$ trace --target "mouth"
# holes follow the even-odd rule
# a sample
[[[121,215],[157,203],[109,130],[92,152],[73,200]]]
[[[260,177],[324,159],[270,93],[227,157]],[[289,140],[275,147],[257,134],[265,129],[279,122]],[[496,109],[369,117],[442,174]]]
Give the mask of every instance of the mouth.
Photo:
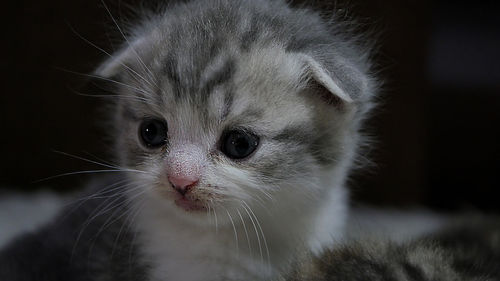
[[[174,200],[175,204],[181,208],[187,211],[204,211],[206,210],[206,206],[199,200],[186,198],[186,196],[181,197]]]

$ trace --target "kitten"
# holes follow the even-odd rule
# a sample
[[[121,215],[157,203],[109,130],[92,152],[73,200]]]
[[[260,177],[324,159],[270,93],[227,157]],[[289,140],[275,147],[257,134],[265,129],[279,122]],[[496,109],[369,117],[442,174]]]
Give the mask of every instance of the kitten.
[[[305,250],[319,253],[342,238],[347,211],[348,193],[344,185],[361,140],[360,129],[361,121],[370,107],[376,84],[370,72],[369,53],[357,37],[346,32],[343,25],[335,20],[326,21],[309,9],[291,8],[282,0],[200,0],[176,5],[148,17],[142,24],[129,31],[124,46],[99,67],[95,74],[115,86],[116,101],[109,127],[115,143],[114,153],[124,177],[111,178],[91,185],[88,199],[79,209],[40,231],[18,240],[7,248],[0,257],[0,280],[273,280],[288,270],[295,254]]]
[[[321,256],[315,257],[309,256],[298,261],[293,271],[283,280],[296,281],[300,280],[329,281],[365,280],[382,281],[396,280],[400,281],[427,280],[458,281],[479,280],[500,280],[500,225],[497,219],[469,218],[457,224],[442,231],[402,243],[379,239],[358,241],[344,245],[336,249],[325,251]]]

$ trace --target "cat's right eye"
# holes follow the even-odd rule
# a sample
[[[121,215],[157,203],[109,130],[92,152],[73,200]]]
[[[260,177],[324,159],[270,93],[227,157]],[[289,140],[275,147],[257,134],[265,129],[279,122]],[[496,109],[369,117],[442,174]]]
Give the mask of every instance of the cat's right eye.
[[[139,128],[139,135],[144,145],[149,148],[157,148],[162,146],[166,144],[167,140],[167,134],[168,130],[166,122],[160,120],[154,119],[145,119],[141,124]]]

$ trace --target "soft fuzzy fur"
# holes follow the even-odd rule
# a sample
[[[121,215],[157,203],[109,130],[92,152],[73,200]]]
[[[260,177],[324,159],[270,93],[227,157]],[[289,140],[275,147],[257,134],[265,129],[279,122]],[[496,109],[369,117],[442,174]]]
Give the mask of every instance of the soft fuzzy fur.
[[[342,237],[347,211],[348,193],[344,185],[361,141],[360,129],[361,121],[370,107],[375,90],[375,79],[370,75],[369,50],[361,48],[357,37],[344,31],[341,23],[333,19],[327,21],[311,10],[290,8],[283,0],[199,0],[176,5],[152,15],[128,32],[123,47],[98,68],[95,74],[113,85],[116,99],[111,124],[117,163],[126,176],[116,182],[125,182],[126,200],[120,208],[131,210],[132,229],[125,237],[135,237],[132,248],[138,251],[139,262],[149,280],[270,280],[287,271],[296,252],[306,250],[318,253]],[[256,151],[246,159],[235,160],[227,157],[219,150],[223,134],[232,128],[251,132],[261,138]],[[166,171],[174,171],[198,179],[197,185],[183,198],[200,206],[204,211],[187,211],[176,204],[181,198],[168,181]],[[161,120],[168,125],[168,136],[165,145],[154,150],[141,143],[139,131],[142,123],[151,119]],[[108,240],[117,233],[110,230]]]
[[[497,217],[472,216],[453,221],[446,229],[403,242],[396,243],[385,238],[365,239],[342,245],[334,249],[325,251],[321,256],[313,257],[307,255],[299,261],[285,280],[294,281],[304,280],[327,281],[362,281],[366,280],[379,281],[413,281],[418,280],[425,281],[438,280],[447,281],[500,280],[500,225]]]
[[[196,280],[268,280],[287,268],[290,259],[301,246],[319,252],[341,237],[346,214],[347,194],[344,183],[358,146],[360,120],[369,106],[374,86],[368,71],[367,54],[349,37],[311,11],[291,9],[280,1],[196,1],[180,5],[154,16],[134,31],[121,51],[97,70],[100,76],[111,77],[139,89],[139,93],[129,87],[119,87],[120,94],[130,96],[117,103],[117,150],[121,165],[149,173],[132,173],[128,176],[149,189],[144,195],[146,207],[141,208],[136,221],[144,257],[151,263],[151,280]],[[208,206],[206,212],[189,213],[175,205],[176,193],[169,185],[164,172],[176,157],[192,159],[203,168],[202,177],[191,198]],[[261,137],[259,148],[250,158],[236,162],[226,158],[217,149],[219,139],[225,130],[236,127],[251,130]],[[163,150],[150,151],[141,146],[136,133],[141,120],[150,117],[166,120],[169,127],[168,146]]]

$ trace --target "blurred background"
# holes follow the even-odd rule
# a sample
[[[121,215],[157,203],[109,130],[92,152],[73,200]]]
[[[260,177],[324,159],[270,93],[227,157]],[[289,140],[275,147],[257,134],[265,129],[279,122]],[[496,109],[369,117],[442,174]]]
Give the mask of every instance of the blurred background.
[[[306,4],[323,10],[335,8],[358,20],[361,29],[374,29],[378,32],[378,51],[375,61],[385,85],[379,99],[380,105],[366,127],[377,143],[368,153],[375,165],[353,175],[350,185],[355,201],[384,206],[427,206],[434,209],[448,211],[467,209],[495,212],[500,211],[496,189],[500,187],[497,173],[500,167],[500,8],[496,1],[406,1],[386,0],[314,1],[297,1],[293,4]],[[63,173],[100,168],[99,166],[56,153],[55,150],[94,159],[94,155],[107,160],[108,145],[103,141],[104,129],[99,113],[105,100],[77,95],[74,90],[80,90],[86,79],[69,71],[89,73],[105,58],[104,54],[84,41],[83,37],[106,50],[113,50],[117,33],[100,0],[45,1],[21,0],[4,3],[3,34],[2,93],[0,97],[1,142],[0,185],[3,191],[14,190],[31,191],[49,188],[62,192],[73,191],[81,187],[90,177],[86,175],[73,175],[42,181],[38,180]],[[116,17],[122,18],[130,7],[119,0],[105,0]]]

